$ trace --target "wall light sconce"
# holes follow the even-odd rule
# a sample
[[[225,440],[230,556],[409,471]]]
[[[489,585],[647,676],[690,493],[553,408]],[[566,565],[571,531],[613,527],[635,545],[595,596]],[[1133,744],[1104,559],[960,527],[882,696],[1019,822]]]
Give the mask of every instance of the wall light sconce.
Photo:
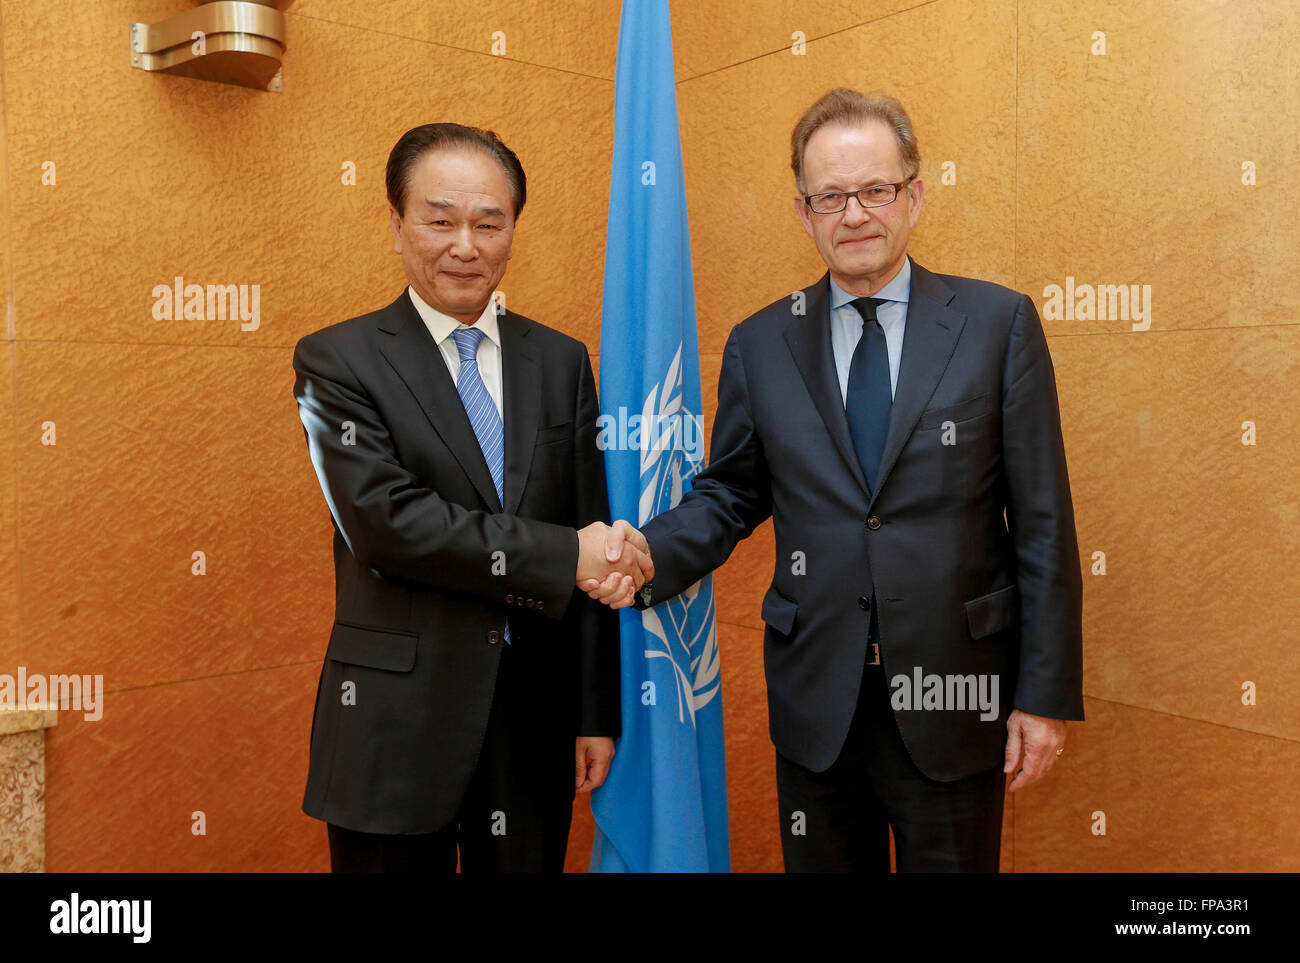
[[[130,32],[131,63],[134,68],[278,92],[281,88],[281,60],[285,47],[285,22],[282,12],[293,0],[208,0],[197,7],[155,24],[133,23]]]

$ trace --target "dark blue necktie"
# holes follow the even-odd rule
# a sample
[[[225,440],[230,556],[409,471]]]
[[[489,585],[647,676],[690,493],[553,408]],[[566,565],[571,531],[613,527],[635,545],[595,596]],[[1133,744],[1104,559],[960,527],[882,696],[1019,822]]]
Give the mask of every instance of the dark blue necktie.
[[[871,492],[875,491],[877,476],[889,426],[892,397],[888,350],[883,330],[876,317],[876,307],[884,300],[869,298],[859,298],[851,302],[863,318],[863,330],[851,359],[845,404],[847,421],[856,452]]]

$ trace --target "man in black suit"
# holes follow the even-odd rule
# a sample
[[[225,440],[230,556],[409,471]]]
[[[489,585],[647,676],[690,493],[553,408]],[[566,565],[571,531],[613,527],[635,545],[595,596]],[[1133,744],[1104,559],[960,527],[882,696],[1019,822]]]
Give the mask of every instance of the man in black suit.
[[[644,525],[657,575],[641,591],[638,607],[674,596],[724,561],[738,542],[770,516],[775,528],[776,572],[762,604],[766,672],[786,870],[888,870],[891,826],[900,871],[997,871],[1006,773],[1018,769],[1011,791],[1039,780],[1064,749],[1065,720],[1081,720],[1081,575],[1052,363],[1031,298],[992,283],[932,273],[909,259],[905,246],[921,211],[920,159],[910,118],[896,99],[841,89],[829,92],[806,112],[791,136],[797,213],[830,270],[819,282],[758,312],[732,330],[723,355],[710,463],[677,508]],[[621,607],[627,596],[591,583],[582,586]]]
[[[318,686],[303,810],[327,823],[334,871],[455,870],[458,852],[462,871],[562,870],[575,791],[586,792],[603,783],[620,729],[618,618],[574,589],[577,578],[599,578],[609,595],[626,599],[651,571],[639,535],[606,557],[608,507],[602,457],[597,447],[597,394],[585,345],[514,312],[498,311],[492,296],[505,271],[527,184],[517,157],[491,132],[453,124],[430,124],[408,131],[394,147],[386,167],[391,228],[409,285],[389,306],[303,337],[295,349],[296,397],[312,462],[333,518],[337,613]]]

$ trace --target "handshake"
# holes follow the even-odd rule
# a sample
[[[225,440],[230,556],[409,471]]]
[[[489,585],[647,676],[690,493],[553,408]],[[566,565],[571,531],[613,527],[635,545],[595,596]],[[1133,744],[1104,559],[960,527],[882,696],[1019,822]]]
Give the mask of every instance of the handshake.
[[[624,520],[618,520],[612,526],[596,522],[578,531],[579,549],[575,586],[615,610],[633,604],[636,592],[655,575],[647,541],[639,531]]]

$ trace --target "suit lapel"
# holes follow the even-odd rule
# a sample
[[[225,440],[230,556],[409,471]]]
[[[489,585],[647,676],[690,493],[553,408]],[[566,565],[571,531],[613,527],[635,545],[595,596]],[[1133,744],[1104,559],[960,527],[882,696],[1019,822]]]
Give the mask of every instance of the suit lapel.
[[[830,282],[828,272],[817,284],[805,289],[806,316],[794,317],[785,330],[785,338],[806,387],[836,447],[849,470],[863,491],[867,492],[867,484],[850,435],[831,344],[830,327]]]
[[[379,346],[382,352],[416,398],[432,426],[452,453],[484,502],[493,512],[502,510],[491,474],[461,399],[438,346],[404,289],[402,294],[388,307],[377,327],[392,336]],[[506,438],[507,453],[505,490],[509,494],[510,432],[507,420]],[[505,366],[509,371],[509,362],[507,354]]]
[[[966,320],[964,315],[947,307],[955,295],[939,278],[912,261],[912,275],[897,386],[891,410],[890,423],[872,502],[885,484],[892,468],[948,365]]]
[[[513,514],[517,511],[527,479],[533,455],[541,406],[542,370],[533,347],[528,339],[531,323],[508,312],[498,318],[503,366],[503,402],[505,437],[505,467],[504,488],[507,513]]]

